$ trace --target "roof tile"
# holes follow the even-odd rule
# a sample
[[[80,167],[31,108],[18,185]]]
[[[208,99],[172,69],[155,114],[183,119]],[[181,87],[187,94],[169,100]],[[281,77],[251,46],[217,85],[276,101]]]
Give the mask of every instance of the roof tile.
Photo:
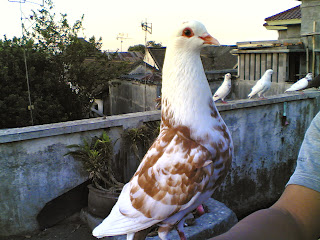
[[[301,12],[300,5],[297,6],[292,8],[274,15],[264,19],[266,20],[264,21],[271,21],[284,20],[297,19],[301,19]]]

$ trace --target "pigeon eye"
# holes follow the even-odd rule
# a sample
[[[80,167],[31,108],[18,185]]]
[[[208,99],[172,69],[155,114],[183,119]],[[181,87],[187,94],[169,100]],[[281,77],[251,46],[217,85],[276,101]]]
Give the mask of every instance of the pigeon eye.
[[[183,34],[181,35],[188,37],[192,37],[194,35],[192,30],[190,28],[186,28],[183,30]]]

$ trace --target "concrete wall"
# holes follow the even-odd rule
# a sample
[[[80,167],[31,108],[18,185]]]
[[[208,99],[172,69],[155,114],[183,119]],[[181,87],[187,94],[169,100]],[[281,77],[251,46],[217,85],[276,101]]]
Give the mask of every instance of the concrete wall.
[[[113,80],[110,85],[110,111],[111,109],[110,115],[115,115],[119,114],[137,112],[155,110],[155,106],[156,104],[154,100],[158,97],[161,87],[155,84],[150,83],[145,86],[144,84],[138,81],[131,81],[119,79],[117,80]],[[145,96],[145,91],[146,93],[146,99]]]
[[[295,39],[299,41],[300,37],[301,26],[298,24],[296,25],[288,25],[286,30],[278,30],[278,34],[279,34],[278,40],[290,40]]]
[[[319,32],[320,28],[320,2],[317,0],[302,0],[301,7],[301,14],[302,18],[301,29],[301,35],[302,35],[314,32],[318,32]],[[315,31],[314,30],[314,21],[316,21],[316,27]]]
[[[310,64],[308,72],[313,72],[316,77],[320,72],[320,57],[319,52],[313,50],[318,50],[320,47],[320,34],[319,36],[320,28],[320,2],[317,0],[301,0],[301,14],[302,18],[301,29],[301,35],[304,36],[303,39],[305,45],[310,51],[309,55]],[[311,33],[318,33],[315,35]]]
[[[66,145],[81,143],[83,138],[87,138],[100,134],[105,128],[115,144],[115,164],[118,176],[124,179],[128,180],[136,170],[139,160],[131,157],[123,158],[121,152],[125,150],[121,138],[124,129],[138,126],[144,122],[160,120],[160,111],[144,112],[68,122],[5,130],[0,130],[0,237],[24,233],[38,229],[36,217],[40,210],[50,201],[85,181],[87,177],[79,164],[70,157],[63,155],[67,152]],[[234,141],[235,149],[235,157],[233,161],[231,170],[223,184],[213,196],[218,200],[223,202],[240,216],[258,208],[267,206],[278,198],[294,169],[298,151],[305,132],[311,121],[320,108],[320,92],[310,92],[303,94],[297,94],[273,96],[266,100],[243,100],[233,101],[228,104],[216,104],[230,130]],[[282,126],[282,117],[285,109],[290,125]]]
[[[240,218],[255,210],[270,206],[279,197],[283,190],[286,183],[293,172],[295,167],[297,155],[306,130],[315,114],[320,110],[320,98],[309,98],[298,100],[296,99],[304,96],[291,95],[281,94],[283,95],[273,96],[264,101],[254,101],[242,100],[236,101],[235,105],[226,105],[224,109],[220,109],[222,115],[231,131],[235,147],[235,156],[232,167],[223,184],[215,194],[214,192],[214,198],[224,203],[236,213]],[[289,125],[284,125],[284,111]]]

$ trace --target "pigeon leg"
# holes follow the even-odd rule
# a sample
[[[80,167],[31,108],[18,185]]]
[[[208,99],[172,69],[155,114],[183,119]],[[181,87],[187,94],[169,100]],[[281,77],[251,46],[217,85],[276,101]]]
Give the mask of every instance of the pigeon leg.
[[[184,218],[178,223],[177,227],[177,231],[181,240],[187,240],[187,239],[184,232],[184,224],[186,217]],[[200,207],[201,206],[202,208],[202,205],[198,206]]]
[[[197,213],[201,216],[206,213],[205,212],[205,211],[202,204],[200,205],[196,208]]]
[[[159,238],[162,240],[170,240],[167,237],[167,236],[169,232],[172,228],[171,227],[167,225],[162,225],[164,226],[159,226],[158,233]]]
[[[267,99],[262,93],[259,97],[259,99],[263,100]]]
[[[183,231],[181,231],[177,230],[180,238],[182,240],[187,240],[187,239]]]
[[[229,102],[222,100],[221,99],[222,103],[227,104]]]

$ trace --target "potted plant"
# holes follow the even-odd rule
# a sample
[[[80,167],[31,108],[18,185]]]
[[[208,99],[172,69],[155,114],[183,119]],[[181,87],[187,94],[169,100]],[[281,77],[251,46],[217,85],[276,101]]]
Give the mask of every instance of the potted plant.
[[[88,201],[88,211],[93,215],[104,218],[109,214],[113,206],[116,202],[124,184],[118,181],[115,177],[112,166],[114,166],[112,162],[113,156],[113,143],[105,131],[104,130],[100,137],[93,137],[90,142],[84,139],[82,144],[77,144],[66,146],[70,149],[75,148],[75,150],[70,151],[65,155],[71,155],[75,159],[81,161],[86,171],[88,172],[91,182],[88,186],[89,190]]]
[[[154,122],[149,122],[145,123],[139,127],[137,128],[132,128],[125,130],[122,136],[126,149],[133,151],[134,155],[137,159],[142,160],[143,157],[155,139],[158,135],[160,130],[160,124],[159,120]]]

